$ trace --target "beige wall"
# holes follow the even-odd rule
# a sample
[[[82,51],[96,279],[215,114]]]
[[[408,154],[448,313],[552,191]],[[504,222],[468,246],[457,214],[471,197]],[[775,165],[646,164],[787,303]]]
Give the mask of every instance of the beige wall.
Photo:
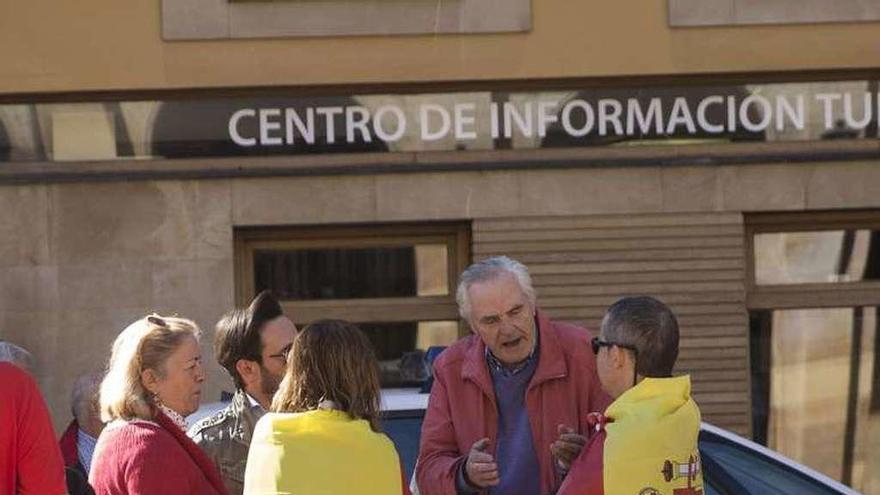
[[[230,184],[219,182],[166,182],[94,183],[0,187],[0,335],[33,351],[37,362],[36,374],[55,419],[56,428],[69,420],[69,389],[78,374],[104,367],[112,340],[126,325],[152,311],[167,314],[177,313],[195,319],[206,332],[203,349],[210,360],[211,330],[219,315],[233,304],[233,280]],[[216,400],[222,372],[214,365],[207,397]]]
[[[194,317],[206,332],[204,351],[212,370],[206,397],[212,401],[228,382],[213,361],[210,346],[212,325],[234,302],[233,226],[384,222],[402,220],[479,219],[549,215],[587,215],[780,210],[880,207],[880,169],[875,162],[754,166],[609,168],[587,169],[441,173],[185,181],[144,181],[0,186],[0,337],[19,343],[36,354],[39,379],[59,427],[68,419],[67,399],[74,376],[104,364],[113,338],[126,324],[152,310]],[[735,297],[731,302],[745,310],[744,301]]]
[[[880,50],[876,49],[877,23],[703,28],[668,28],[667,1],[641,2],[637,11],[630,3],[599,1],[561,3],[532,1],[532,32],[509,34],[382,36],[234,41],[163,42],[161,38],[160,1],[117,2],[110,0],[86,0],[79,2],[33,2],[14,0],[0,4],[0,93],[241,86],[338,84],[347,83],[576,77],[877,67],[880,62]]]

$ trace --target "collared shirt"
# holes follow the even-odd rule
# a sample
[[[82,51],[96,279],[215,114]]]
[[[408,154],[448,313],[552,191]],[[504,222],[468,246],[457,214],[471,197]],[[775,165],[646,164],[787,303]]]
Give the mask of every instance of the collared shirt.
[[[517,374],[524,370],[535,360],[538,355],[539,344],[539,333],[537,330],[537,323],[536,321],[535,336],[535,343],[531,352],[526,359],[512,367],[506,366],[492,354],[488,346],[485,347],[485,354],[487,363],[490,367],[490,371],[495,371],[499,372],[505,376],[512,376]]]
[[[261,417],[261,416],[267,412],[260,403],[253,398],[250,394],[246,393],[245,392],[245,396],[249,402],[250,410],[255,413],[257,418]]]
[[[335,402],[328,399],[324,399],[318,404],[317,408],[323,410],[341,410],[340,406]]]
[[[77,429],[77,453],[78,459],[87,474],[90,472],[91,462],[97,441],[98,440],[81,429]]]

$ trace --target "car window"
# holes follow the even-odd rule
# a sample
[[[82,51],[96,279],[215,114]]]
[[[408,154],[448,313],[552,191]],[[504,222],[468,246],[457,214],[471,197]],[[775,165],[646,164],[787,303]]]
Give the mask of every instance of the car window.
[[[424,410],[416,411],[392,411],[384,414],[382,420],[383,432],[391,438],[395,445],[406,473],[406,480],[411,479],[418,454],[421,428],[424,415]]]
[[[700,449],[704,471],[708,487],[707,494],[721,494],[734,493],[738,495],[787,495],[791,494],[808,495],[818,495],[839,494],[836,490],[788,466],[761,453],[702,430],[700,437]]]

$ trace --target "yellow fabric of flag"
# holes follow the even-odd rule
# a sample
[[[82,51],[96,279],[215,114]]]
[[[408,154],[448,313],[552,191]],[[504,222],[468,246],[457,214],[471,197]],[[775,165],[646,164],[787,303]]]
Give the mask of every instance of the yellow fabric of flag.
[[[610,495],[703,495],[703,483],[699,452],[697,446],[700,423],[700,411],[690,395],[691,384],[689,375],[670,378],[646,378],[620,396],[606,409],[605,416],[614,422],[606,423],[603,461],[604,493]]]
[[[341,411],[321,409],[302,413],[268,413],[259,420],[255,428],[249,452],[245,477],[244,493],[248,495],[367,495],[386,494],[393,495],[402,493],[402,479],[398,454],[392,442],[386,435],[372,431],[367,421],[353,419]]]

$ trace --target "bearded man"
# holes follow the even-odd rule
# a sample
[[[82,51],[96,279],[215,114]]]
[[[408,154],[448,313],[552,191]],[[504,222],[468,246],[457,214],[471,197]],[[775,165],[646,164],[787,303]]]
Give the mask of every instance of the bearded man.
[[[268,291],[262,291],[246,309],[236,309],[226,314],[216,325],[214,348],[217,361],[231,376],[237,389],[229,406],[213,415],[198,422],[187,433],[209,456],[216,463],[227,489],[231,495],[243,494],[244,473],[252,434],[258,419],[270,408],[272,399],[284,375],[288,355],[297,332],[294,323],[284,315],[279,301]]]

